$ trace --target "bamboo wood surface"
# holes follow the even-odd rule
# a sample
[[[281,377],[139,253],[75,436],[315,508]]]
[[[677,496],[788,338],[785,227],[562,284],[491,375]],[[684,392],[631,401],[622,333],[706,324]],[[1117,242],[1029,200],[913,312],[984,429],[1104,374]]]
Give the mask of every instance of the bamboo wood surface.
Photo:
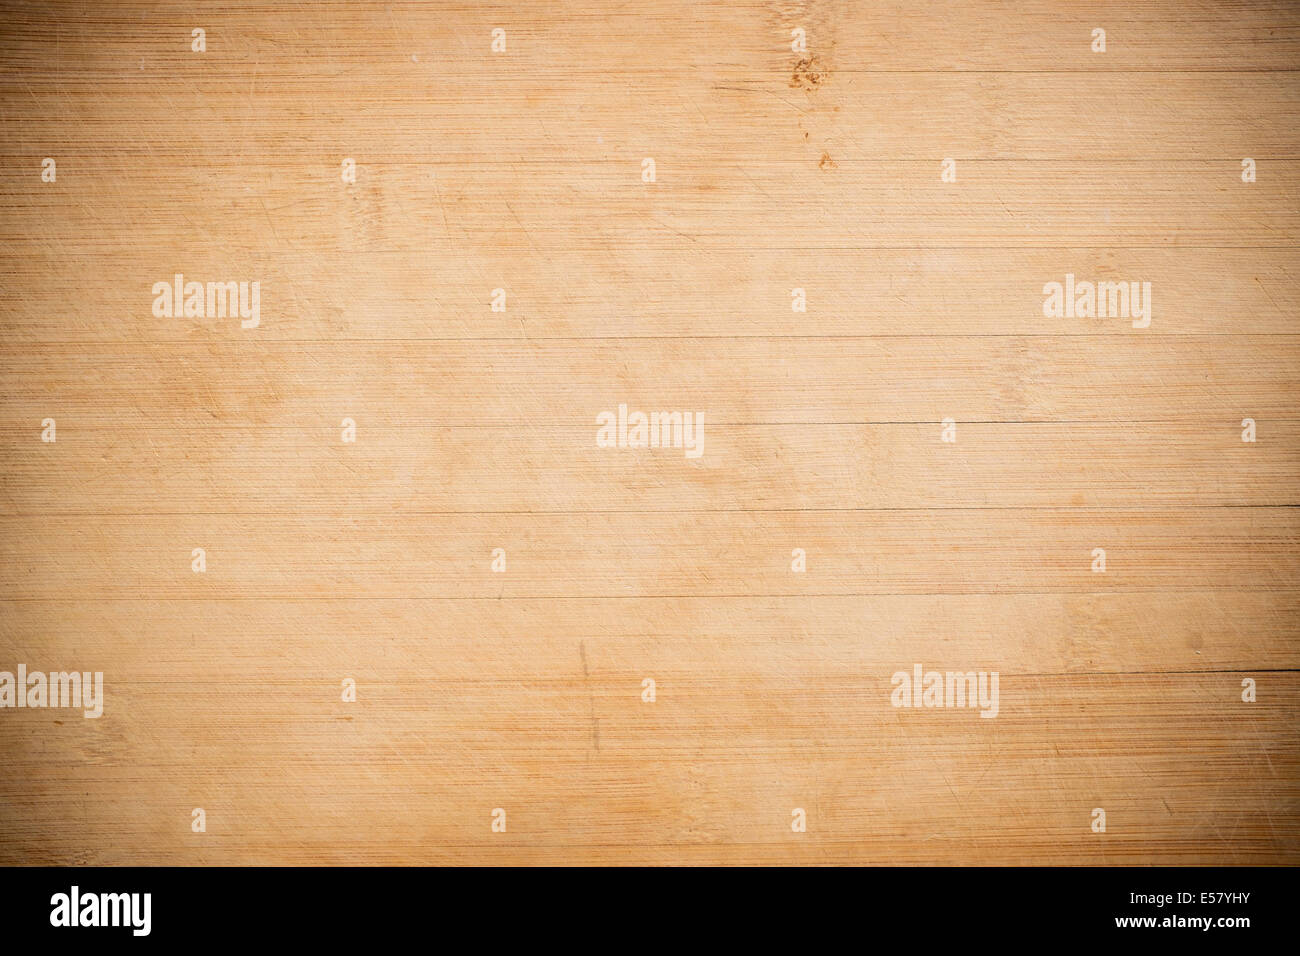
[[[1300,47],[1300,5],[1274,0],[944,2],[797,0],[402,2],[22,2],[0,1],[0,670],[103,672],[103,710],[0,706],[0,863],[1294,864],[1300,861]],[[971,707],[896,707],[894,676],[915,666],[1000,675],[996,718]],[[703,449],[600,447],[596,416],[619,409],[701,413]],[[1149,283],[1146,327],[1120,314],[1051,314],[1044,285],[1068,280]],[[157,308],[155,286],[258,281],[261,320]]]

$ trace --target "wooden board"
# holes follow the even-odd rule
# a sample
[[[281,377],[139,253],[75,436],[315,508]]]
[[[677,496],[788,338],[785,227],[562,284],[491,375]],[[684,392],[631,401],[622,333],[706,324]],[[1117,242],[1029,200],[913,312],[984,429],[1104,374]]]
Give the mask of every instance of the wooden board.
[[[0,864],[1297,864],[1300,856],[1300,6],[1281,0],[947,2],[796,0],[272,3],[2,2],[0,31],[0,672],[103,672],[103,715],[87,720],[81,707],[0,707]],[[620,410],[701,415],[696,447],[604,447],[600,416]],[[998,676],[996,700],[927,699],[896,688],[921,670]],[[1054,310],[1050,283],[1121,283],[1145,304],[1146,319],[1116,308]],[[207,283],[259,283],[257,314],[209,306]],[[177,276],[203,284],[196,308],[158,301]]]

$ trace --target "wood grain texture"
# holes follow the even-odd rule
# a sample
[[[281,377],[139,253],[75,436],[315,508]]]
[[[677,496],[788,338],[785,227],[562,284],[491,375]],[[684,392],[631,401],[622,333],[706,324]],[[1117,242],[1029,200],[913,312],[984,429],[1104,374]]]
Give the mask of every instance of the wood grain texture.
[[[0,670],[104,672],[104,716],[69,708],[0,708],[0,864],[310,864],[1298,864],[1300,849],[1300,6],[1280,0],[947,2],[776,0],[491,2],[2,2],[0,36]],[[704,413],[704,449],[597,447],[597,415],[619,408]],[[998,709],[893,707],[892,676],[923,668],[1000,675]],[[1079,279],[1151,283],[1151,322],[1047,314],[1044,285]],[[153,287],[179,273],[196,282],[260,282],[260,320],[157,312]]]

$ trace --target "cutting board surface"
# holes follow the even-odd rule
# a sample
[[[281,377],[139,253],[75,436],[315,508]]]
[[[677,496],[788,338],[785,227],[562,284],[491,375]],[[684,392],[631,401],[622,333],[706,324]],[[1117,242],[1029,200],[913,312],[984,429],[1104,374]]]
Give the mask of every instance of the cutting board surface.
[[[1300,7],[1290,2],[767,2],[763,0],[335,3],[0,2],[0,706],[0,864],[1296,864],[1300,859]]]

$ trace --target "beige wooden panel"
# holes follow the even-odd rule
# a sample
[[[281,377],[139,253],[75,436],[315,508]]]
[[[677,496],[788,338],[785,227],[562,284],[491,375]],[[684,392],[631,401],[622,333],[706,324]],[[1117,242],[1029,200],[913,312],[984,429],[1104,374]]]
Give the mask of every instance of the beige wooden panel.
[[[646,152],[656,160],[657,182],[642,183],[640,155],[618,164],[558,163],[533,172],[506,165],[458,164],[435,172],[412,164],[375,170],[372,189],[344,193],[337,159],[323,157],[320,166],[190,168],[167,164],[84,171],[87,198],[50,215],[57,191],[17,193],[15,214],[0,221],[0,241],[29,252],[52,245],[75,253],[113,249],[124,231],[163,266],[155,282],[187,270],[186,257],[215,246],[226,251],[224,279],[257,247],[356,253],[446,248],[496,250],[508,244],[542,257],[550,251],[689,243],[702,252],[716,245],[769,249],[933,248],[951,246],[1287,246],[1300,238],[1300,161],[1274,160],[1271,174],[1243,196],[1237,161],[1184,161],[1173,173],[1163,161],[1142,160],[1106,166],[1075,161],[959,164],[960,188],[940,189],[938,162],[874,162],[819,169],[819,160],[788,167],[674,163]],[[194,208],[199,195],[221,197],[213,206]],[[141,289],[141,314],[153,302]],[[1043,283],[1036,277],[1027,287],[1037,292]]]
[[[348,516],[125,516],[0,518],[0,587],[15,598],[188,597],[296,597],[569,597],[722,595],[1140,591],[1174,589],[1275,590],[1294,586],[1300,563],[1294,544],[1300,521],[1296,508],[1263,508],[1144,511],[981,510],[613,513]],[[790,553],[797,547],[808,553],[809,571],[793,573]],[[205,548],[207,573],[191,573],[191,551]],[[492,551],[504,548],[508,573],[491,571]],[[1091,571],[1093,548],[1107,551],[1107,571]]]
[[[215,514],[300,512],[336,515],[448,512],[733,511],[749,510],[1070,507],[1101,509],[1284,505],[1293,504],[1296,475],[1300,473],[1300,421],[1258,422],[1257,443],[1242,443],[1240,424],[1096,423],[1044,424],[962,423],[958,443],[943,443],[939,424],[880,424],[728,425],[706,433],[706,455],[694,462],[675,450],[611,450],[595,447],[593,425],[459,427],[427,424],[365,424],[364,441],[351,446],[324,439],[320,429],[227,427],[179,430],[162,442],[157,428],[103,426],[66,432],[56,454],[27,455],[36,427],[5,428],[0,461],[0,515],[186,514],[196,509]]]
[[[356,75],[303,78],[298,60],[268,56],[256,75],[222,76],[184,56],[180,67],[184,83],[169,82],[160,96],[156,64],[104,83],[38,76],[11,86],[9,96],[26,98],[27,109],[0,118],[0,128],[10,132],[0,149],[18,165],[17,144],[58,151],[79,176],[65,179],[65,191],[94,173],[117,180],[224,170],[265,188],[294,166],[326,192],[344,192],[337,170],[343,156],[354,156],[363,171],[350,193],[363,197],[411,166],[422,176],[510,169],[531,187],[505,196],[518,201],[550,179],[570,179],[569,167],[615,172],[630,164],[631,181],[639,184],[639,162],[647,154],[720,183],[724,174],[787,175],[882,163],[927,185],[939,182],[939,159],[1023,163],[1016,180],[1050,173],[1036,164],[1071,161],[1102,175],[1112,171],[1107,164],[1145,160],[1161,179],[1178,180],[1188,163],[1221,162],[1226,175],[1247,155],[1265,163],[1295,160],[1297,92],[1286,73],[1249,71],[1162,73],[1127,71],[1081,77],[1033,72],[850,74],[815,87],[792,85],[790,76],[667,71],[668,75],[595,74],[579,79],[552,67],[532,74],[496,63],[489,76],[396,62],[382,74],[383,96],[359,111]],[[1170,97],[1196,102],[1195,139],[1189,138],[1189,117],[1167,108]],[[290,123],[305,96],[320,92],[311,123]],[[122,131],[145,117],[149,124],[138,139],[124,139]],[[527,138],[527,150],[508,147]]]
[[[1300,7],[1283,0],[947,2],[816,0],[274,3],[0,2],[0,669],[103,671],[105,713],[0,707],[0,863],[1300,863],[1300,526],[1300,255]],[[704,412],[704,451],[597,448],[596,416],[623,403],[635,410]],[[242,330],[238,317],[154,316],[152,286],[180,272],[193,281],[259,281],[260,327]],[[1000,674],[999,712],[891,706],[891,676],[913,668]],[[1152,283],[1152,321],[1045,316],[1043,287],[1065,278]],[[494,807],[509,809],[508,833],[490,831]],[[207,808],[207,833],[190,831],[192,808]],[[1092,808],[1107,809],[1108,832],[1091,832]],[[207,30],[207,52],[190,52],[192,28]],[[489,51],[494,27],[508,31],[507,52]]]
[[[574,451],[595,446],[597,415],[626,403],[630,410],[704,413],[704,440],[732,425],[917,422],[1196,422],[1227,429],[1247,418],[1295,419],[1294,389],[1300,384],[1300,341],[1293,337],[1211,336],[1098,338],[1016,337],[744,339],[721,343],[708,339],[494,343],[467,341],[262,343],[248,335],[224,341],[0,347],[6,370],[6,426],[26,425],[35,437],[46,417],[62,422],[65,439],[76,442],[78,427],[141,427],[189,433],[233,425],[311,429],[322,444],[340,445],[342,418],[355,419],[361,445],[366,424],[588,427]],[[711,468],[707,453],[693,467]],[[33,452],[57,456],[58,446]],[[239,319],[217,320],[238,327]]]
[[[389,598],[205,598],[200,621],[188,598],[7,599],[0,617],[0,634],[15,652],[32,657],[45,647],[57,658],[79,655],[88,667],[150,683],[183,677],[198,681],[254,681],[275,667],[309,681],[338,682],[341,667],[364,684],[382,683],[412,666],[430,681],[554,681],[572,678],[587,653],[588,664],[686,679],[704,672],[726,677],[723,655],[732,654],[752,673],[770,679],[847,681],[921,660],[968,659],[1020,674],[1119,674],[1131,672],[1280,670],[1292,663],[1300,591],[1220,590],[1194,591],[892,595],[680,597],[671,601],[650,597],[469,599]],[[143,621],[152,639],[138,640]]]
[[[572,80],[594,75],[661,72],[684,78],[694,72],[791,73],[791,28],[805,27],[810,53],[834,72],[951,71],[1277,70],[1293,68],[1300,49],[1300,16],[1287,0],[1183,0],[1177,3],[1135,3],[1123,0],[1068,4],[1045,0],[923,4],[894,0],[863,5],[853,0],[711,0],[682,5],[601,5],[565,0],[533,4],[369,0],[311,6],[305,16],[272,2],[246,3],[197,11],[185,1],[108,4],[94,11],[66,2],[11,5],[4,66],[25,76],[110,82],[130,78],[117,55],[130,49],[168,81],[196,64],[188,57],[188,30],[206,24],[212,63],[204,62],[204,74],[245,81],[252,73],[294,73],[308,83],[336,76],[389,81],[393,68],[420,67],[420,75],[439,80],[500,74],[503,64],[488,53],[489,30],[500,25],[511,34],[509,66],[531,75],[552,71]],[[84,28],[69,31],[52,50],[47,29],[53,13],[76,13]],[[1107,55],[1090,54],[1091,30],[1099,26],[1109,29]],[[55,70],[72,64],[79,69],[67,78]]]
[[[267,319],[257,330],[257,340],[494,339],[709,337],[725,340],[746,336],[900,336],[1089,335],[1134,336],[1209,334],[1295,335],[1300,291],[1291,276],[1295,255],[1292,249],[1179,249],[711,250],[707,257],[681,248],[660,247],[548,253],[545,261],[498,251],[472,255],[452,250],[433,259],[424,251],[307,254],[285,249],[257,256],[255,267],[267,305]],[[197,317],[154,317],[150,289],[175,275],[160,275],[157,259],[126,248],[74,254],[42,250],[26,256],[0,254],[0,267],[25,291],[22,297],[0,297],[8,342],[183,342],[196,336],[244,341],[239,324]],[[1064,280],[1067,272],[1089,281],[1149,281],[1153,303],[1151,326],[1138,330],[1121,318],[1045,317],[1043,285]],[[186,258],[183,274],[197,281],[222,281],[234,273],[226,253],[205,251]],[[86,286],[84,274],[103,270],[119,281]],[[507,311],[490,310],[494,288],[507,288]],[[807,312],[794,313],[791,292],[804,288]]]

